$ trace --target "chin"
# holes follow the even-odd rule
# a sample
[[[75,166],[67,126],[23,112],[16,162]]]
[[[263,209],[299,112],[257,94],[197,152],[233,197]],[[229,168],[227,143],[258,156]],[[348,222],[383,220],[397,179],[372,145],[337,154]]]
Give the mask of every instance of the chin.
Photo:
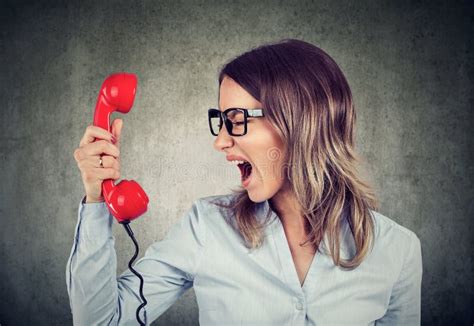
[[[253,192],[251,191],[247,191],[248,195],[250,200],[255,203],[259,203],[264,201],[267,199],[264,195],[263,197],[262,194]]]
[[[262,189],[247,189],[247,193],[249,197],[249,198],[252,202],[257,203],[263,202],[273,197],[273,195],[278,191],[274,191],[274,192]]]

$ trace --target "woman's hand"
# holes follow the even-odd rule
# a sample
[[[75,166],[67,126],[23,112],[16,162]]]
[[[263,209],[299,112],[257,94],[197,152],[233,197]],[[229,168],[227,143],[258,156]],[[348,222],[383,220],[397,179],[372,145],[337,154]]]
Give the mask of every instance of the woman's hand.
[[[112,134],[106,130],[97,126],[89,125],[86,130],[80,142],[79,148],[75,149],[74,153],[74,157],[81,172],[82,179],[86,195],[86,203],[99,202],[103,202],[102,191],[102,181],[108,179],[118,179],[120,175],[119,145],[121,132],[123,121],[120,119],[115,119],[112,124]],[[100,159],[102,156],[102,168],[100,165]],[[101,140],[94,141],[96,138]]]

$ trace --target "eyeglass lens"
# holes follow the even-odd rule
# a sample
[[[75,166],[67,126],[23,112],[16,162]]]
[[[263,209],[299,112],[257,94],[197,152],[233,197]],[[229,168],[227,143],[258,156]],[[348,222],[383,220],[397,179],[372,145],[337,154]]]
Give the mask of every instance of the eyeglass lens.
[[[226,115],[227,119],[226,125],[228,132],[232,135],[243,135],[245,131],[245,116],[242,110],[235,109],[228,111]],[[217,136],[222,126],[221,118],[219,112],[214,111],[210,117],[210,124],[212,129],[212,133]]]

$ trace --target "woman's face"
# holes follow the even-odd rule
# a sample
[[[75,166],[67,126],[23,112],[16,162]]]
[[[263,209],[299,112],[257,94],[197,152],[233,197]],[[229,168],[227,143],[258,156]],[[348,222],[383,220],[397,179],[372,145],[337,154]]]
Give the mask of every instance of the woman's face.
[[[249,162],[252,167],[250,176],[242,184],[247,191],[250,199],[254,202],[261,202],[271,198],[281,189],[284,183],[284,176],[283,169],[284,159],[283,155],[284,151],[284,144],[276,130],[269,122],[266,117],[248,117],[247,132],[244,136],[230,136],[224,125],[221,129],[214,143],[215,149],[226,153],[226,158],[232,160],[244,160]],[[229,108],[242,108],[253,109],[262,108],[262,104],[254,98],[236,82],[227,76],[225,76],[220,86],[219,95],[219,110],[224,111]],[[241,176],[244,170],[241,166]],[[265,115],[265,107],[263,111]]]

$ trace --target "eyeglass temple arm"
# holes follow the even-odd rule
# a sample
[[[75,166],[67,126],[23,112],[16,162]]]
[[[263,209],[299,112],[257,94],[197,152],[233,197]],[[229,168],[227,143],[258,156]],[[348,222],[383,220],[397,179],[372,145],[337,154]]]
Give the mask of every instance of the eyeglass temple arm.
[[[248,116],[253,117],[261,117],[263,116],[263,112],[262,109],[250,109],[252,110],[247,110],[248,112]]]

